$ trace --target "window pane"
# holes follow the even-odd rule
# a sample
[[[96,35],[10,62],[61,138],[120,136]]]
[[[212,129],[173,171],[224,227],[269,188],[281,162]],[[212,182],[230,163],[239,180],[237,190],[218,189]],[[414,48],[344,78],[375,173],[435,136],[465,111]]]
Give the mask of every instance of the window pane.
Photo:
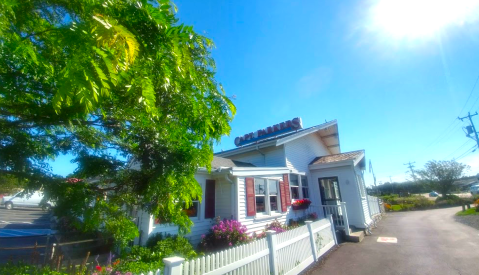
[[[265,180],[263,179],[259,179],[255,178],[255,194],[258,195],[264,195],[265,193]]]
[[[309,192],[308,187],[304,187],[302,188],[303,194],[303,198],[309,198]]]
[[[198,215],[199,203],[198,201],[194,201],[191,206],[187,209],[182,210],[187,214],[188,217],[197,217]]]
[[[289,181],[290,186],[299,186],[298,179],[298,175],[296,174],[290,174],[290,183]]]
[[[265,212],[265,197],[263,196],[256,196],[256,212],[259,213]]]
[[[324,196],[326,200],[333,199],[335,199],[336,196],[335,195],[334,184],[332,180],[330,179],[321,179],[321,184],[323,188],[324,192]]]
[[[277,196],[270,196],[270,210],[273,211],[277,211],[278,209],[278,207]]]
[[[290,186],[292,187],[290,187],[291,191],[291,195],[292,199],[299,199],[299,187]]]
[[[277,195],[278,193],[278,187],[277,189],[278,182],[273,180],[269,180],[268,182],[269,186],[269,194],[272,195]]]
[[[308,182],[307,177],[303,175],[302,177],[301,175],[301,183],[303,187],[308,186]]]

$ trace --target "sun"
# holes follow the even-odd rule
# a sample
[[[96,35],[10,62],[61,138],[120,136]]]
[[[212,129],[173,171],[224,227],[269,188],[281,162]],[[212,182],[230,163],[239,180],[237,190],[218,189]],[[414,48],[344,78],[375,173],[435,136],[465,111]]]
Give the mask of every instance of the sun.
[[[371,27],[384,33],[394,38],[405,39],[413,39],[433,36],[449,25],[462,25],[479,20],[479,0],[378,0],[371,8]]]

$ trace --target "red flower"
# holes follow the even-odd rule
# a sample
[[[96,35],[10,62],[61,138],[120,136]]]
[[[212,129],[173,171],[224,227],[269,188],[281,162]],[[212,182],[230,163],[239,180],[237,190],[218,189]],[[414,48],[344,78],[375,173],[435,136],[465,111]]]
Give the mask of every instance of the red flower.
[[[102,267],[97,265],[96,268],[99,272],[100,271],[102,270]]]

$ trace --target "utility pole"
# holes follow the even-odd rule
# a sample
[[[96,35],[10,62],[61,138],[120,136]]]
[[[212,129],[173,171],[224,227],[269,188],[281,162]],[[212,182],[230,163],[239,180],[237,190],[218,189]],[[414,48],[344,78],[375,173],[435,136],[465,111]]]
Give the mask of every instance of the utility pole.
[[[474,133],[475,136],[475,140],[479,148],[479,141],[478,132],[477,132],[473,122],[471,118],[473,116],[474,116],[478,115],[477,111],[475,114],[471,115],[469,111],[468,114],[468,116],[462,117],[463,118],[459,117],[457,118],[462,121],[467,118],[468,118],[471,124],[471,126],[467,127],[466,126],[467,134],[466,136],[471,138],[474,139],[474,138],[470,137],[470,134]]]
[[[412,162],[412,164],[409,160],[409,162],[404,164],[405,165],[407,165],[411,172],[412,176],[414,180],[414,182],[418,181],[416,180],[416,176],[415,176],[413,168],[414,168],[414,165],[412,165],[416,162]]]

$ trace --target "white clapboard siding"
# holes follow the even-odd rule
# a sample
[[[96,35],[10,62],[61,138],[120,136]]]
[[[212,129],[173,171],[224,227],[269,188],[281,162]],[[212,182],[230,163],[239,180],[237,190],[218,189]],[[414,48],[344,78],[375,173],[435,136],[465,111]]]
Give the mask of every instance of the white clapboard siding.
[[[304,172],[309,170],[308,166],[311,161],[317,157],[322,156],[330,155],[331,154],[318,135],[313,133],[286,143],[284,148],[287,167],[301,172]]]
[[[268,238],[260,239],[248,244],[235,247],[216,253],[208,255],[181,263],[178,269],[170,266],[165,266],[164,275],[218,275],[222,274],[237,275],[243,275],[256,274],[263,275],[275,274],[294,275],[298,274],[305,269],[312,263],[338,243],[334,234],[335,231],[331,216],[327,219],[323,219],[292,230],[277,234],[275,232],[269,233]]]

